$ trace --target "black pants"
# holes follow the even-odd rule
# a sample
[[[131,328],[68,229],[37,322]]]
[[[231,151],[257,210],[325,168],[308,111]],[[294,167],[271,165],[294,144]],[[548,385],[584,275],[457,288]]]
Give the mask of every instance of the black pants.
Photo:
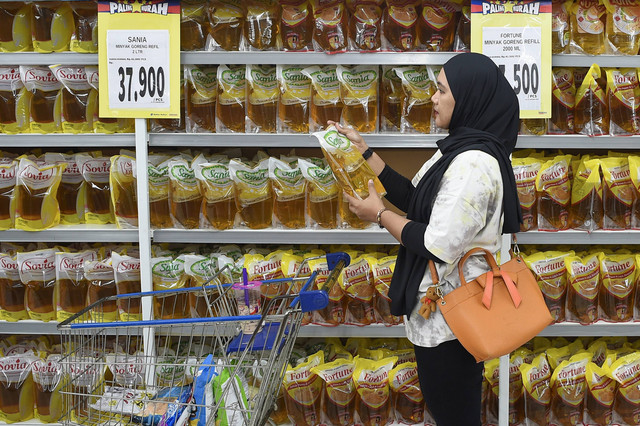
[[[415,350],[420,384],[425,401],[438,426],[481,426],[481,402],[483,363],[477,363],[473,357],[457,340],[445,342],[433,348],[414,346]]]

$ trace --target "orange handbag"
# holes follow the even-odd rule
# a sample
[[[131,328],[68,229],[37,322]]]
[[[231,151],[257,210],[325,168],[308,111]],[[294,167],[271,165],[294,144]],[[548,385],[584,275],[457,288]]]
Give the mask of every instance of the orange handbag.
[[[458,265],[461,286],[445,295],[440,294],[440,298],[435,302],[440,309],[447,323],[456,337],[467,350],[479,362],[495,358],[510,353],[537,335],[546,327],[552,323],[553,319],[546,305],[536,279],[518,255],[502,265],[498,266],[491,252],[482,248],[474,248],[464,255]],[[481,252],[492,270],[467,283],[463,273],[463,266],[467,259],[477,253]],[[430,260],[429,265],[435,287],[439,281],[435,267]]]

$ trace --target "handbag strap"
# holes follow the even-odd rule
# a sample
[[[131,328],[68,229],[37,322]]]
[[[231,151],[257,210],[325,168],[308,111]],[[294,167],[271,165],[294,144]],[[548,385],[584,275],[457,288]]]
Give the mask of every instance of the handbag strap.
[[[461,285],[467,284],[467,282],[464,276],[463,268],[466,261],[473,255],[477,253],[483,253],[485,259],[489,265],[491,269],[495,275],[499,275],[499,268],[492,254],[488,249],[477,247],[470,250],[463,256],[459,262],[458,267],[459,274]]]
[[[438,275],[437,270],[433,261],[433,260],[430,259],[428,263],[431,275],[432,281],[432,285],[438,285],[439,283],[439,279]]]

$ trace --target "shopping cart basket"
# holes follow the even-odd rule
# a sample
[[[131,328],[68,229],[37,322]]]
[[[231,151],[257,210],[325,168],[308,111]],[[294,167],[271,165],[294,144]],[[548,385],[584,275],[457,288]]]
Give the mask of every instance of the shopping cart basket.
[[[342,268],[349,264],[351,258],[345,253],[326,254],[326,264],[330,273],[322,288],[316,289],[317,269],[310,277],[261,281],[260,286],[263,304],[261,315],[239,315],[234,285],[220,283],[220,271],[201,287],[120,295],[101,299],[59,325],[64,353],[62,361],[65,377],[61,389],[66,413],[61,420],[64,425],[108,425],[131,424],[156,425],[264,425],[277,404],[279,410],[284,408],[282,402],[276,404],[283,378],[303,316],[307,312],[324,308],[328,302],[326,289],[334,285]],[[155,320],[135,320],[146,311],[153,311]],[[114,315],[114,310],[128,320],[104,322]]]

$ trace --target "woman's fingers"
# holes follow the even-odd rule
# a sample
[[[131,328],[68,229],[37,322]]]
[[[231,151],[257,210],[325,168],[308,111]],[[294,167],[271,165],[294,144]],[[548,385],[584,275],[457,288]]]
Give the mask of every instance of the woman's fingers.
[[[370,179],[368,182],[369,195],[372,196],[376,196],[374,197],[379,198],[379,194],[377,192],[373,179]]]

